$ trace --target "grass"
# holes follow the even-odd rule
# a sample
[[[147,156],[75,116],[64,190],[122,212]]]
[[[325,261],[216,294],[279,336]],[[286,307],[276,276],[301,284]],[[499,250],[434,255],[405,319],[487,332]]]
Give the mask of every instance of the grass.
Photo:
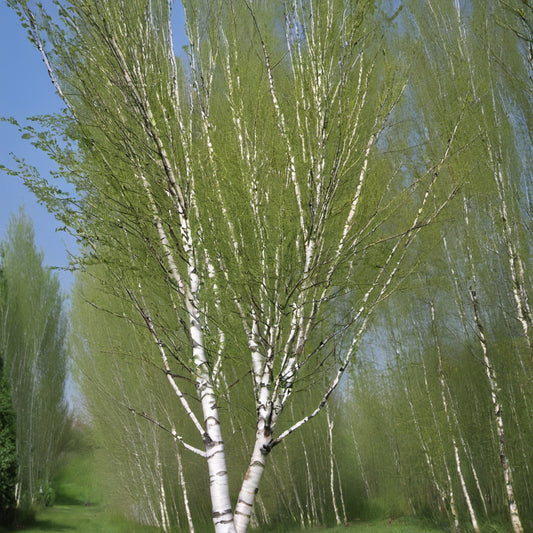
[[[400,518],[391,520],[377,520],[369,522],[354,522],[347,526],[343,526],[332,528],[325,530],[320,530],[329,533],[442,533],[449,530],[436,528],[435,526],[429,526],[420,521],[415,520],[408,518]]]
[[[47,532],[62,533],[154,533],[162,531],[158,528],[143,526],[112,513],[102,501],[97,479],[94,475],[93,463],[94,459],[91,452],[85,453],[74,453],[69,457],[54,484],[58,488],[54,505],[36,513],[35,521],[17,530],[23,533],[43,533]],[[444,530],[426,526],[420,522],[405,518],[390,520],[380,520],[369,522],[355,521],[350,525],[327,529],[323,528],[312,530],[316,533],[443,533]],[[298,532],[291,527],[280,524],[273,528],[260,528],[256,533],[263,531],[275,531],[279,533]],[[197,533],[213,530],[205,527],[197,527]],[[0,526],[0,533],[9,532]]]
[[[88,449],[85,453],[73,453],[65,459],[65,464],[54,483],[57,488],[55,504],[38,511],[34,519],[26,525],[15,530],[24,533],[62,532],[83,533],[153,533],[161,531],[157,528],[142,526],[110,512],[102,501],[97,481],[93,473],[93,464],[94,458]],[[0,527],[0,533],[7,533],[11,531]]]
[[[92,533],[155,533],[161,531],[156,528],[144,527],[108,513],[102,506],[86,506],[79,504],[63,505],[59,504],[45,509],[37,514],[35,523],[18,531],[25,533],[61,532]],[[0,529],[0,533],[5,530]]]
[[[63,532],[68,533],[154,533],[162,531],[156,528],[141,526],[135,523],[127,521],[123,518],[111,515],[100,505],[86,506],[78,503],[66,505],[60,504],[48,508],[37,514],[36,522],[29,527],[19,530],[24,533],[43,533],[50,532],[59,533]],[[401,518],[392,521],[384,520],[369,522],[355,522],[349,525],[333,528],[312,530],[318,533],[443,533],[444,530],[426,526],[416,521]],[[5,531],[0,528],[0,533]]]

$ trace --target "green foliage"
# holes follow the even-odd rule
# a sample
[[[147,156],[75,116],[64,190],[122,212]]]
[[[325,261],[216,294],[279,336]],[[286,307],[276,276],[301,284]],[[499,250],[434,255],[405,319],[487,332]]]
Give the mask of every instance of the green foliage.
[[[207,483],[200,458],[187,456],[181,470],[177,458],[186,452],[173,432],[200,449],[203,441],[167,384],[170,378],[187,399],[200,397],[211,379],[225,434],[232,496],[235,500],[258,426],[258,412],[297,392],[263,423],[275,436],[312,412],[349,358],[359,354],[358,365],[331,398],[332,439],[324,417],[277,446],[254,511],[261,522],[305,527],[334,523],[333,501],[349,519],[386,517],[399,532],[395,516],[415,515],[468,528],[476,515],[483,524],[510,512],[500,458],[505,454],[513,470],[515,495],[525,524],[531,523],[532,409],[531,218],[532,109],[529,60],[499,2],[429,2],[423,7],[392,2],[240,2],[184,1],[190,44],[185,59],[173,57],[167,1],[87,1],[60,7],[57,27],[40,8],[34,16],[69,113],[35,119],[36,126],[16,128],[58,163],[60,176],[75,188],[74,199],[22,160],[16,173],[79,239],[81,253],[73,311],[72,350],[77,381],[87,402],[85,412],[94,429],[94,465],[109,506],[127,516],[162,527],[184,527],[186,487],[198,521],[208,522]],[[13,333],[37,305],[30,295],[13,307]],[[12,293],[21,295],[28,281],[14,267],[11,261]],[[249,356],[259,353],[266,375],[256,375]],[[205,362],[195,361],[199,346],[207,353]],[[10,242],[29,242],[22,230]],[[530,31],[524,11],[513,12]],[[277,395],[260,400],[260,388]],[[298,370],[294,383],[287,371]],[[498,424],[505,421],[505,439]]]
[[[4,368],[9,383],[16,420],[16,442],[18,463],[17,482],[19,486],[18,506],[27,507],[53,504],[54,492],[51,483],[52,473],[60,455],[67,426],[67,412],[64,396],[66,373],[66,359],[65,344],[66,325],[62,310],[63,297],[60,292],[58,277],[42,265],[42,254],[35,247],[32,223],[21,210],[18,218],[12,217],[5,240],[1,245],[1,261],[5,291],[2,311]]]
[[[15,488],[17,476],[17,462],[15,440],[15,415],[12,408],[11,397],[8,384],[3,373],[3,367],[2,360],[0,357],[0,524],[4,525],[9,524],[13,521],[16,504],[15,497]]]

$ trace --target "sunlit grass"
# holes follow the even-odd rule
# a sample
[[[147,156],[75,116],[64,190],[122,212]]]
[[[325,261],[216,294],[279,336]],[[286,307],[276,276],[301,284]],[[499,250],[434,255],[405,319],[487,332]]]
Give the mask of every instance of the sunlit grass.
[[[352,523],[347,526],[343,526],[327,529],[328,533],[405,533],[442,533],[448,531],[447,529],[440,529],[433,526],[426,525],[419,521],[406,518],[400,518],[392,520],[380,520],[369,522],[356,522]]]
[[[64,532],[79,533],[154,533],[162,531],[158,528],[142,526],[111,514],[107,513],[105,509],[100,506],[87,506],[79,505],[56,505],[37,514],[37,520],[35,524],[20,531],[26,533]],[[443,533],[445,530],[423,525],[418,522],[408,519],[398,519],[391,521],[355,522],[350,525],[327,529],[323,528],[312,530],[318,533]],[[299,530],[279,528],[274,531],[295,533]],[[211,529],[198,529],[198,533],[211,530]]]
[[[360,521],[356,520],[346,525],[329,528],[317,528],[306,530],[315,533],[446,533],[450,530],[428,525],[419,520],[408,518],[397,518],[399,519],[385,520]],[[296,533],[301,530],[290,527],[284,527],[281,523],[274,528],[259,528],[260,532],[272,531],[278,533]]]
[[[93,463],[94,459],[89,449],[82,453],[72,453],[70,457],[66,457],[64,466],[55,481],[57,491],[55,504],[36,513],[36,521],[16,531],[23,533],[63,532],[72,533],[155,533],[163,530],[157,528],[139,525],[113,513],[102,500],[102,496],[98,481],[95,476]],[[406,518],[387,520],[355,521],[346,526],[312,529],[317,533],[442,533],[448,531],[425,525],[422,522]],[[298,533],[293,524],[278,524],[274,526],[258,528],[255,533],[271,532],[284,533]],[[196,524],[196,533],[205,533],[213,531],[212,525]],[[0,527],[0,533],[7,532]]]
[[[37,514],[36,521],[34,524],[19,531],[26,533],[60,532],[85,533],[157,533],[160,529],[151,527],[145,527],[108,513],[105,509],[99,506],[87,506],[86,505],[57,505],[45,509]]]

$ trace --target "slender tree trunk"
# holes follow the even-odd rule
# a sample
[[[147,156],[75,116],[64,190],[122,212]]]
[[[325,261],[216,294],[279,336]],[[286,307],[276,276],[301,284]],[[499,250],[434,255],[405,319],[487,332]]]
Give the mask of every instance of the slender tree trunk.
[[[369,484],[359,450],[358,444],[354,432],[353,427],[351,427],[351,431],[352,437],[354,444],[355,453],[360,466],[362,478],[364,483],[365,488],[365,492],[368,499],[370,499],[371,493]]]
[[[433,484],[441,500],[443,507],[447,513],[451,513],[451,517],[453,521],[456,532],[460,531],[458,515],[455,502],[455,497],[451,478],[445,456],[443,457],[445,470],[447,476],[448,486],[448,495],[439,481],[436,474],[433,460],[427,444],[424,438],[420,424],[408,389],[406,380],[404,380],[404,390],[411,412],[416,432],[419,439]],[[439,434],[439,440],[441,440],[437,422],[434,411],[434,407],[429,394],[429,390],[427,382],[425,364],[422,358],[422,364],[424,371],[424,378],[426,386],[426,391],[436,429]],[[399,351],[397,351],[397,360],[399,360]]]
[[[290,464],[290,460],[287,447],[285,442],[282,443],[284,449],[286,461],[288,478],[289,478],[289,482],[292,487],[294,494],[299,513],[300,525],[301,529],[305,529],[306,525],[306,517],[304,508],[299,494],[297,485],[292,474]],[[278,477],[284,478],[282,475],[278,473]]]
[[[155,459],[156,465],[156,472],[159,484],[159,500],[160,506],[161,526],[165,533],[170,532],[170,524],[168,512],[168,506],[166,492],[164,484],[164,478],[161,467],[161,463],[159,455],[158,442],[154,438],[154,447],[156,451],[156,455]]]
[[[178,470],[179,482],[182,489],[184,504],[189,530],[190,533],[194,533],[194,527],[188,496],[187,488],[183,471],[183,467],[181,457],[181,453],[179,449],[179,444],[176,447],[176,454],[178,466]]]
[[[268,450],[265,446],[271,441],[271,435],[261,426],[256,433],[256,438],[252,455],[238,498],[235,510],[235,529],[237,533],[243,533],[247,530],[253,506],[254,500],[265,466]]]
[[[479,527],[475,513],[463,474],[462,469],[461,461],[457,444],[450,418],[448,404],[446,397],[446,387],[444,373],[442,363],[442,357],[435,319],[435,310],[433,301],[430,302],[431,314],[431,321],[433,337],[438,358],[438,366],[439,378],[441,389],[441,397],[444,410],[446,416],[447,426],[452,439],[452,445],[454,452],[456,467],[464,497],[466,502],[474,532],[479,533]]]
[[[339,490],[339,494],[341,502],[342,514],[343,522],[345,525],[348,523],[345,503],[344,496],[344,492],[342,486],[342,480],[337,460],[335,460],[335,464],[337,475]]]
[[[329,458],[330,468],[330,488],[332,500],[336,523],[339,527],[342,524],[336,500],[335,489],[334,463],[333,442],[333,433],[334,421],[331,419],[329,405],[326,405],[326,417],[328,429]]]
[[[318,516],[316,502],[316,498],[314,486],[307,449],[303,438],[300,434],[300,438],[306,467],[307,487],[306,496],[306,509],[307,519],[309,526],[317,526],[318,522]]]
[[[504,478],[508,504],[511,521],[514,533],[523,533],[523,530],[515,497],[512,475],[512,471],[506,453],[505,434],[502,407],[499,397],[499,389],[495,371],[489,357],[483,324],[480,317],[476,292],[474,289],[470,289],[471,300],[474,312],[474,318],[483,355],[483,361],[490,389],[494,415],[495,430],[498,437],[500,460]]]
[[[450,400],[451,411],[460,437],[463,449],[469,460],[480,498],[482,502],[485,516],[489,516],[485,499],[473,460],[472,455],[462,435],[456,410],[453,405],[453,399],[446,383],[444,382],[446,386]],[[458,276],[453,265],[445,236],[442,234],[442,240],[447,263],[450,269],[455,295],[455,300],[458,311],[458,313],[466,335],[468,334],[466,327],[467,322],[466,319],[465,312],[460,295]]]

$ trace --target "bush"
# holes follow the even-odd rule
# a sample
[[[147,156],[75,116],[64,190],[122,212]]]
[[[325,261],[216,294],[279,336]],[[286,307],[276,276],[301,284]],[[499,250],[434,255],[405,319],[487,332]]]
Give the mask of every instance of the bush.
[[[0,524],[7,525],[13,522],[16,507],[15,492],[17,472],[16,444],[15,435],[15,416],[12,408],[11,401],[7,384],[2,375],[1,360],[0,361]]]
[[[54,489],[50,486],[45,486],[40,488],[39,492],[36,499],[36,503],[38,507],[49,507],[54,505],[56,498],[56,494]]]

